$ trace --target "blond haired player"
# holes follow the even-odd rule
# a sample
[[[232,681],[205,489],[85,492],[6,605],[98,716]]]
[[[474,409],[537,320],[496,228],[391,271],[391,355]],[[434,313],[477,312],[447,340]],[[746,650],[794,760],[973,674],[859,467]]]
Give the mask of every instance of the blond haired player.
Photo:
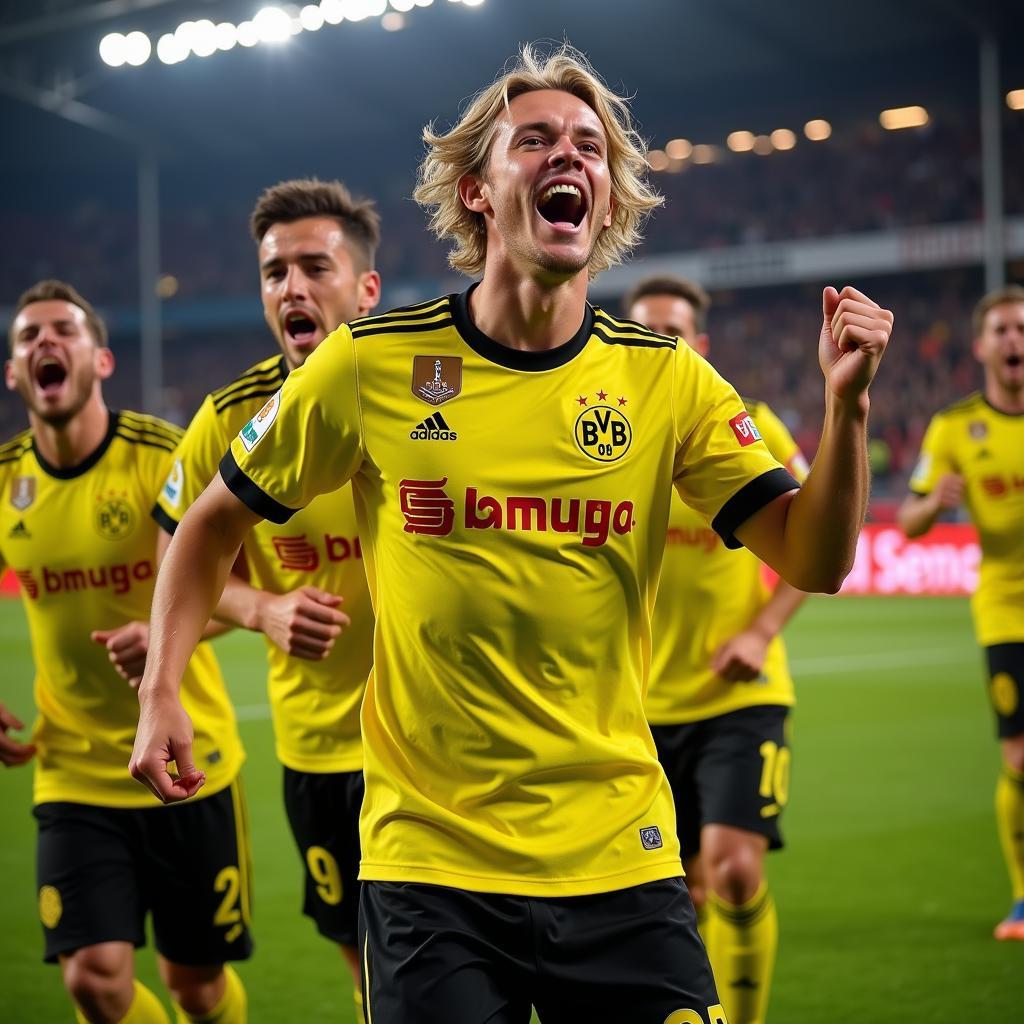
[[[1024,941],[1024,667],[1024,287],[1013,285],[986,294],[976,306],[972,320],[974,354],[984,369],[984,389],[936,414],[928,427],[908,495],[899,512],[899,523],[908,537],[922,536],[933,526],[941,512],[964,503],[981,539],[982,559],[978,588],[971,603],[977,642],[985,649],[991,697],[1003,759],[995,796],[997,826],[1011,883],[1012,905],[1008,916],[994,928],[996,939]]]
[[[777,915],[764,878],[764,852],[782,847],[779,821],[788,796],[790,755],[786,720],[795,696],[780,632],[806,596],[781,580],[771,590],[764,582],[761,564],[748,550],[729,551],[689,506],[673,500],[659,592],[652,621],[653,654],[646,710],[660,758],[672,787],[688,888],[699,915],[711,962],[731,1024],[761,1024],[765,1019],[777,944]],[[628,317],[661,334],[681,337],[706,358],[710,343],[704,326],[711,299],[700,285],[681,277],[649,277],[633,287],[622,303]],[[787,429],[765,403],[743,400],[770,452],[800,481],[807,477],[807,464]]]
[[[180,1021],[240,1024],[246,1019],[245,989],[226,962],[250,956],[248,839],[245,807],[237,778],[243,755],[232,709],[213,654],[204,644],[183,666],[181,696],[196,729],[193,752],[177,766],[184,775],[200,765],[208,787],[187,804],[172,808],[153,807],[125,772],[139,713],[136,693],[115,671],[103,642],[112,626],[148,616],[156,572],[154,555],[157,527],[147,513],[170,467],[181,429],[154,417],[106,408],[101,386],[115,368],[104,325],[88,302],[66,283],[43,280],[20,297],[10,330],[6,382],[25,402],[31,427],[0,448],[0,560],[13,568],[20,582],[34,652],[37,718],[30,743],[19,743],[6,733],[22,724],[0,704],[0,761],[9,766],[35,759],[34,813],[38,823],[37,869],[46,961],[59,964],[79,1020],[99,1024],[170,1024],[156,995],[134,979],[134,948],[145,944],[145,918],[151,914],[161,976],[176,1001]]]
[[[533,1003],[544,1023],[623,1019],[644,1024],[725,1021],[682,879],[671,794],[645,721],[643,701],[650,656],[649,620],[673,484],[734,544],[740,538],[804,589],[837,589],[851,562],[868,487],[864,442],[866,389],[889,334],[891,317],[857,292],[828,290],[821,349],[830,395],[823,451],[803,491],[750,432],[747,414],[733,390],[685,345],[617,320],[585,301],[589,277],[624,256],[657,198],[645,183],[646,160],[625,103],[604,85],[579,53],[565,46],[548,57],[526,47],[515,67],[478,95],[446,135],[428,129],[417,199],[434,210],[433,227],[455,241],[452,263],[482,280],[469,290],[341,327],[288,380],[261,420],[242,428],[211,485],[183,518],[162,568],[132,772],[165,801],[188,795],[203,784],[202,772],[168,776],[167,760],[188,755],[192,730],[177,698],[178,675],[219,594],[240,538],[262,515],[284,521],[315,497],[351,478],[377,620],[373,667],[362,709],[366,793],[361,822],[361,944],[368,1020],[376,1024],[526,1022]]]

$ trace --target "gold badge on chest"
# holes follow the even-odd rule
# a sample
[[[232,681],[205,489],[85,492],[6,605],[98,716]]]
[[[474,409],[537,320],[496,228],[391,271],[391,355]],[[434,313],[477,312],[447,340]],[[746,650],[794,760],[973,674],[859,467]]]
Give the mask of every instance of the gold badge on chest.
[[[414,396],[427,403],[436,406],[455,398],[462,392],[462,358],[449,356],[431,356],[419,355],[414,357],[411,389]]]
[[[12,479],[10,491],[10,503],[17,510],[23,512],[33,504],[36,496],[36,478],[32,476],[19,476]]]

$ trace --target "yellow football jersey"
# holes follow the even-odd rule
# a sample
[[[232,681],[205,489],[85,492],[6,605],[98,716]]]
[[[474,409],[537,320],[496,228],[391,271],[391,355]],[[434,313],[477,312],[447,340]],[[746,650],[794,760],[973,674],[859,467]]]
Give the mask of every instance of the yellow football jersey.
[[[955,473],[965,478],[965,504],[980,537],[982,556],[978,587],[971,603],[976,635],[981,646],[1024,641],[1024,416],[1005,414],[993,408],[979,392],[934,415],[923,440],[921,455],[910,482],[911,490],[920,495],[929,494],[942,474]]]
[[[653,655],[647,703],[648,720],[654,724],[680,724],[704,719],[747,707],[769,704],[790,706],[796,701],[783,641],[778,635],[768,645],[761,678],[750,682],[727,682],[710,669],[711,658],[720,645],[749,626],[773,592],[765,583],[760,561],[748,550],[728,551],[720,538],[695,511],[677,497],[672,501],[661,580],[652,623]],[[807,465],[789,431],[766,404],[743,400],[771,454],[801,482],[806,476]]]
[[[681,874],[672,798],[646,723],[643,701],[650,661],[650,618],[664,544],[672,484],[734,545],[733,530],[758,508],[796,485],[766,450],[733,388],[686,346],[588,306],[577,335],[555,350],[517,351],[488,339],[471,321],[466,292],[358,321],[334,332],[234,440],[220,467],[228,486],[257,513],[282,521],[317,496],[352,478],[367,573],[377,617],[373,668],[362,710],[366,788],[361,824],[363,880],[433,883],[478,891],[553,896],[609,891]]]
[[[28,430],[0,448],[0,557],[17,575],[27,616],[36,671],[34,689],[38,715],[32,736],[36,745],[34,802],[69,801],[108,807],[151,807],[154,797],[128,774],[139,713],[137,694],[115,671],[103,646],[90,640],[90,633],[149,618],[155,577],[156,526],[147,512],[169,469],[180,429],[154,417],[112,410],[105,440],[84,462],[70,469],[49,465],[35,448]],[[199,796],[212,795],[232,782],[244,759],[233,711],[212,650],[205,644],[198,647],[183,676],[180,697],[193,722],[195,765],[206,773],[207,783]]]
[[[268,639],[269,693],[278,760],[292,769],[307,772],[347,772],[362,769],[359,709],[372,661],[373,618],[350,486],[318,497],[284,526],[264,521],[253,529],[244,546],[253,586],[271,593],[284,593],[308,584],[344,597],[342,609],[352,619],[326,658],[316,662],[292,657]],[[232,383],[207,396],[178,446],[173,466],[153,510],[154,518],[172,534],[181,518],[209,482],[233,437],[281,387],[288,373],[284,358],[277,356],[258,363]]]

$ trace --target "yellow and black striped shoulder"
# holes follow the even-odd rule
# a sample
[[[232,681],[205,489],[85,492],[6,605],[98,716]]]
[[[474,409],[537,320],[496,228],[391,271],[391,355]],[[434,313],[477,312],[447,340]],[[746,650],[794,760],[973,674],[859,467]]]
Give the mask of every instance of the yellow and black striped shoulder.
[[[25,455],[32,447],[32,434],[30,429],[26,429],[15,436],[0,446],[0,465],[17,461]]]
[[[981,392],[975,392],[941,409],[938,415],[945,416],[959,416],[976,414],[988,408],[987,404]]]
[[[287,368],[283,355],[277,355],[263,360],[244,372],[231,383],[210,393],[215,410],[218,414],[243,401],[273,396],[281,387],[287,375]]]
[[[368,316],[352,321],[349,326],[354,339],[384,334],[392,334],[428,332],[445,328],[453,325],[450,296],[444,296],[408,306],[396,308],[382,314]]]
[[[599,307],[593,307],[594,318],[593,335],[606,344],[632,347],[658,349],[676,349],[678,339],[655,333],[639,323],[614,317]]]
[[[116,413],[116,423],[114,434],[129,443],[158,448],[168,451],[174,451],[184,433],[181,428],[169,422],[154,416],[125,410]]]

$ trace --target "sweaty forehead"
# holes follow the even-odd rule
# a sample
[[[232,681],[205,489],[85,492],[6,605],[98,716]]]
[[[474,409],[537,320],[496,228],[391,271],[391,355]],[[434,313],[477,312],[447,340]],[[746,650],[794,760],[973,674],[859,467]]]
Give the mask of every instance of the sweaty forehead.
[[[600,118],[593,108],[580,98],[560,90],[534,90],[515,96],[501,116],[500,121],[506,128],[513,131],[520,126],[545,124],[558,131],[568,130],[595,134],[603,138],[606,134]]]
[[[302,219],[288,223],[276,223],[269,228],[259,246],[260,263],[278,259],[292,259],[313,253],[337,253],[345,247],[345,235],[341,226],[334,218],[322,217]]]
[[[1013,301],[998,304],[989,309],[985,317],[984,325],[991,328],[1024,322],[1024,302]]]
[[[15,334],[27,327],[32,326],[38,327],[50,323],[71,322],[83,328],[87,322],[84,311],[76,305],[64,300],[51,299],[31,303],[18,313],[13,324],[13,330]]]

